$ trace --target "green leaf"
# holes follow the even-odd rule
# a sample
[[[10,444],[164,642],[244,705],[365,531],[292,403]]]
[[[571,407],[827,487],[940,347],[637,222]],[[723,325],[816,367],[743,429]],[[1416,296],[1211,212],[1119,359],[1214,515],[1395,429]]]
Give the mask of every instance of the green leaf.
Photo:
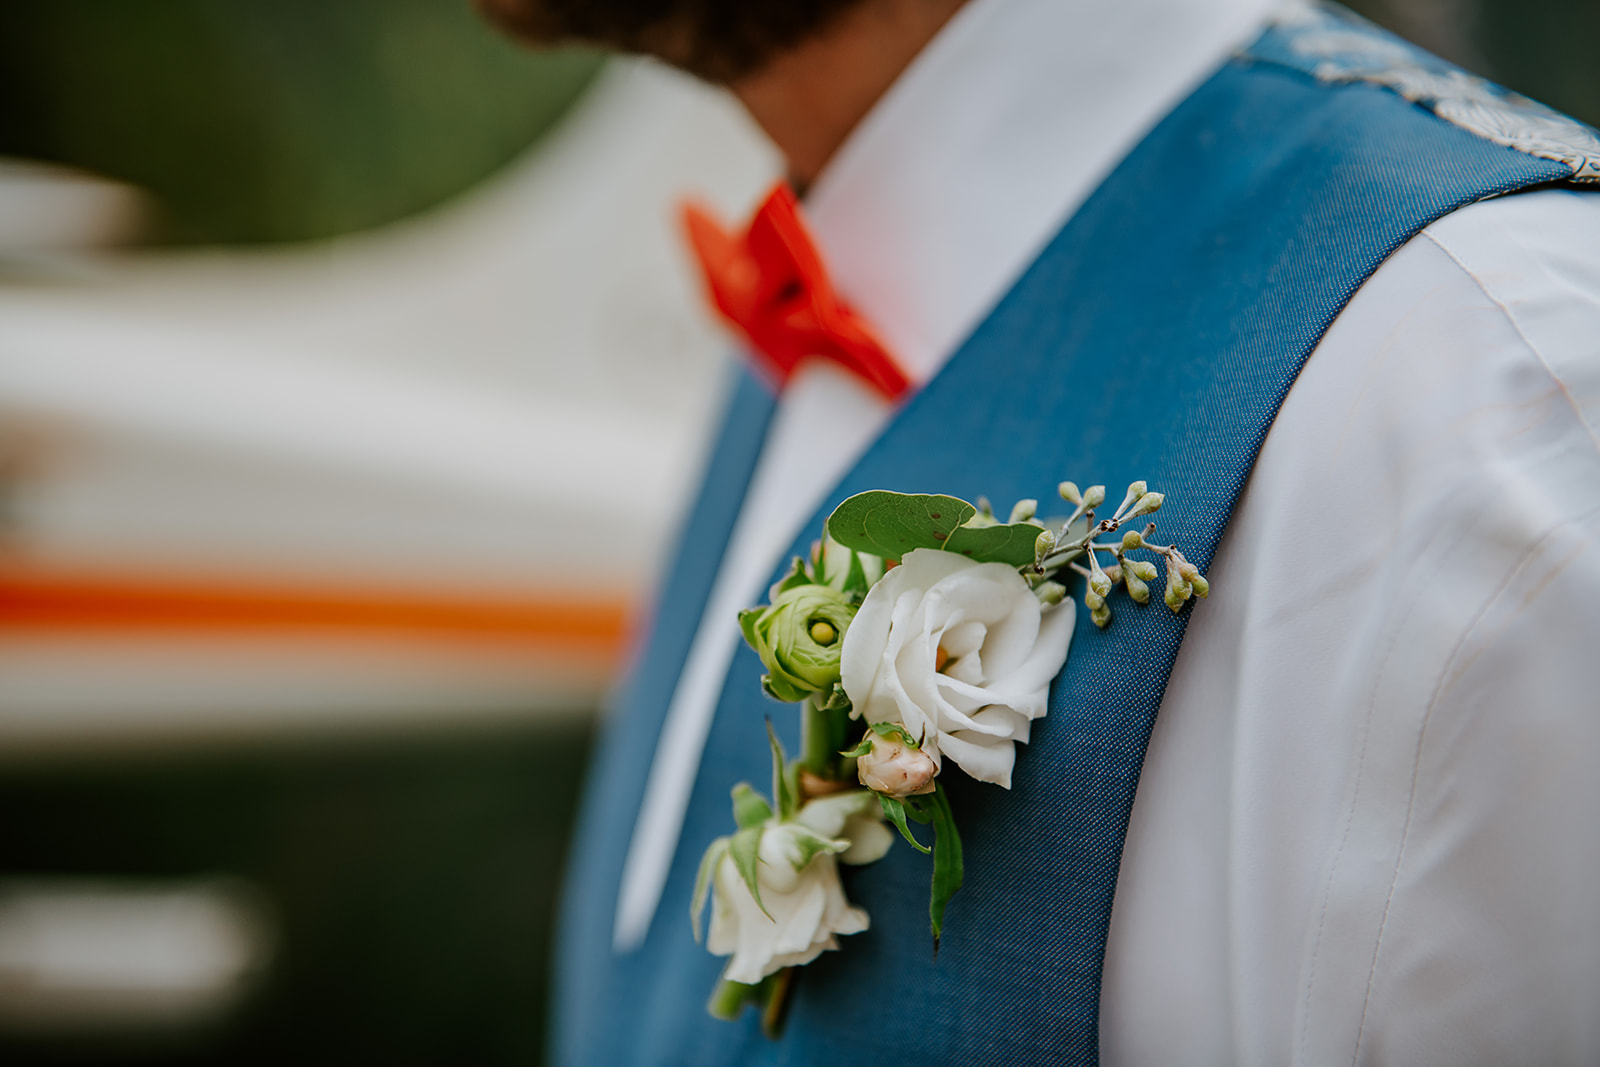
[[[871,751],[873,742],[870,736],[863,736],[856,746],[848,750],[841,751],[840,755],[845,758],[858,758],[867,754]]]
[[[796,703],[806,700],[810,695],[809,690],[803,690],[782,679],[771,674],[761,676],[760,683],[765,694],[775,700],[785,703]]]
[[[951,898],[961,887],[964,876],[964,868],[962,847],[947,795],[942,785],[937,783],[932,798],[931,811],[935,833],[934,866],[930,904],[930,914],[936,955],[942,931],[945,911]]]
[[[977,513],[974,506],[957,498],[939,495],[905,494],[882,490],[873,490],[852,496],[839,505],[827,520],[827,534],[836,541],[857,551],[897,560],[917,548],[941,548],[952,532]]]
[[[739,612],[738,621],[743,637],[750,648],[759,654],[763,650],[756,630],[756,622],[766,608],[754,608]]]
[[[842,593],[849,594],[865,594],[867,584],[859,553],[824,535],[821,545],[820,575],[829,586]]]
[[[766,724],[773,762],[773,795],[777,798],[779,818],[787,820],[798,810],[799,804],[797,792],[793,787],[791,776],[787,772],[785,754],[769,717]]]
[[[852,708],[852,704],[841,683],[835,683],[832,689],[825,700],[821,699],[821,694],[814,694],[811,698],[823,711],[840,711],[849,712]]]
[[[712,878],[716,865],[726,853],[730,838],[722,837],[712,842],[703,856],[697,874],[690,907],[691,921],[695,940],[697,944],[701,939],[701,918],[707,898]]]
[[[1032,566],[1035,559],[1035,544],[1043,527],[1030,521],[977,528],[965,526],[954,531],[942,546],[944,550],[961,554],[979,562],[1001,562],[1014,567]]]
[[[759,850],[764,829],[760,826],[755,826],[740,831],[729,840],[728,852],[751,894],[765,915],[771,918],[760,898],[757,867],[759,860]]]
[[[851,843],[847,841],[828,838],[801,824],[793,823],[784,828],[798,847],[798,856],[790,861],[795,871],[801,871],[820,853],[837,854],[846,851]]]
[[[790,569],[769,591],[769,598],[774,600],[783,592],[802,585],[818,584],[807,571],[805,561],[799,556],[793,558]]]
[[[897,828],[904,839],[914,847],[925,854],[931,853],[932,849],[921,844],[910,831],[906,819],[906,811],[904,803],[899,799],[878,794],[878,799],[884,813],[891,823]]]
[[[900,724],[884,722],[871,724],[869,728],[872,732],[887,739],[898,740],[911,749],[920,749],[920,741],[913,738]]]
[[[772,811],[769,803],[747,783],[740,783],[732,789],[733,806],[735,821],[742,831],[759,827],[772,817]]]
[[[921,824],[928,824],[933,821],[932,808],[933,800],[931,795],[924,794],[902,798],[902,802],[909,818]]]
[[[958,553],[979,562],[1002,562],[1019,568],[1034,563],[1034,547],[1042,526],[1034,522],[976,524],[977,510],[972,504],[950,496],[907,494],[876,490],[851,496],[834,511],[827,522],[828,536],[851,549],[898,560],[917,548],[939,549]]]
[[[823,544],[823,563],[829,585],[859,602],[884,572],[883,559],[878,555],[860,552],[845,546],[830,537],[825,537]]]
[[[869,753],[873,744],[871,734],[900,742],[910,749],[920,749],[920,742],[914,738],[899,724],[884,722],[870,725],[860,741],[854,748],[839,754],[847,758],[858,758]]]

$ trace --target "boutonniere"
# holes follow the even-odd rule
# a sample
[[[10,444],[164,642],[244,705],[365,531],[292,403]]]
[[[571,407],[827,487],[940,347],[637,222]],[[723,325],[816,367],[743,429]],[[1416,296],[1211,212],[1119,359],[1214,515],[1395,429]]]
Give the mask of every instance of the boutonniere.
[[[931,859],[930,925],[936,954],[947,905],[964,880],[961,839],[941,776],[954,767],[978,780],[1009,789],[1017,744],[1046,712],[1049,686],[1066,661],[1077,609],[1068,587],[1081,583],[1081,598],[1097,627],[1112,623],[1112,593],[1119,585],[1136,605],[1148,603],[1160,560],[1165,568],[1164,602],[1174,612],[1209,592],[1208,582],[1175,546],[1153,543],[1154,522],[1141,521],[1161,508],[1164,497],[1139,480],[1109,517],[1099,518],[1105,488],[1060,484],[1059,495],[1074,508],[1064,519],[1040,521],[1035,500],[1020,501],[1002,523],[985,501],[874,490],[848,498],[828,517],[822,539],[770,591],[768,604],[740,613],[738,625],[766,668],[761,685],[772,699],[800,706],[802,751],[791,761],[768,723],[773,768],[770,799],[745,782],[733,788],[734,832],[711,843],[700,866],[690,911],[697,939],[708,898],[712,912],[705,942],[712,953],[731,957],[708,1007],[715,1016],[733,1019],[748,1003],[761,1006],[769,1035],[777,1032],[797,968],[840,946],[836,938],[868,929],[869,915],[846,899],[838,865],[873,863],[888,851],[896,834]]]

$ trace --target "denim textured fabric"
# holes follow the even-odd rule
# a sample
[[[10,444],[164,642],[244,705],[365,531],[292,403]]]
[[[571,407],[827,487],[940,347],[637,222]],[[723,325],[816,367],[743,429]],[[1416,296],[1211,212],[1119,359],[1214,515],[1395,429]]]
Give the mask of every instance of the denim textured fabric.
[[[1202,569],[1208,565],[1282,399],[1334,316],[1388,255],[1433,220],[1472,201],[1566,178],[1570,168],[1482,140],[1383,88],[1358,82],[1329,84],[1283,60],[1272,30],[1263,46],[1223,67],[1146,138],[1056,236],[1002,302],[833,492],[793,548],[801,553],[839,500],[870,487],[1009,500],[1050,495],[1061,478],[1106,484],[1114,499],[1133,478],[1147,478],[1173,502],[1159,514],[1158,540],[1179,542]],[[1102,633],[1081,612],[1068,663],[1052,689],[1049,713],[1018,753],[1013,790],[945,776],[966,847],[966,885],[951,903],[937,960],[928,934],[928,859],[898,843],[881,863],[846,873],[847,895],[870,913],[872,926],[802,971],[785,1036],[768,1042],[751,1011],[734,1024],[712,1020],[703,1008],[723,963],[692,940],[687,910],[700,850],[730,827],[729,787],[768,781],[765,715],[793,749],[799,717],[761,695],[758,658],[742,648],[728,674],[659,912],[642,949],[616,957],[609,944],[621,868],[657,734],[752,459],[732,450],[715,464],[647,654],[603,744],[579,836],[562,921],[555,1052],[560,1064],[1094,1064],[1100,973],[1123,840],[1149,734],[1189,615],[1115,598],[1116,622]],[[745,384],[723,440],[729,450],[751,448],[759,403]]]

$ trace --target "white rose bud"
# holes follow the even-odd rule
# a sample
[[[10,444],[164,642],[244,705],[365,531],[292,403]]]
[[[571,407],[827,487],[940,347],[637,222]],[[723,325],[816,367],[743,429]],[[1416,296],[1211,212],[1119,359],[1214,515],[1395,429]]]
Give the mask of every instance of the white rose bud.
[[[867,789],[893,797],[903,797],[934,792],[934,782],[940,769],[931,756],[919,749],[911,747],[898,739],[873,736],[871,751],[857,759],[858,778]]]
[[[728,980],[751,985],[786,967],[805,965],[825,951],[838,949],[837,936],[854,934],[869,929],[868,913],[848,903],[839,876],[837,863],[871,863],[883,857],[895,835],[882,821],[880,804],[870,792],[850,791],[808,801],[791,820],[769,819],[764,825],[758,846],[757,882],[761,899],[753,895],[727,848],[727,838],[711,847],[691,911],[698,916],[707,890],[713,900],[707,947],[714,955],[733,956],[723,974]]]

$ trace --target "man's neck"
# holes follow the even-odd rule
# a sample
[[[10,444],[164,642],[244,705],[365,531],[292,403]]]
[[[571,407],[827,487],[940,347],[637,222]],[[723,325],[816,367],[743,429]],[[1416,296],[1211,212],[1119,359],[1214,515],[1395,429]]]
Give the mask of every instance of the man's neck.
[[[815,178],[852,130],[966,0],[864,0],[821,34],[780,56],[730,87],[787,158],[791,181],[802,191]]]

